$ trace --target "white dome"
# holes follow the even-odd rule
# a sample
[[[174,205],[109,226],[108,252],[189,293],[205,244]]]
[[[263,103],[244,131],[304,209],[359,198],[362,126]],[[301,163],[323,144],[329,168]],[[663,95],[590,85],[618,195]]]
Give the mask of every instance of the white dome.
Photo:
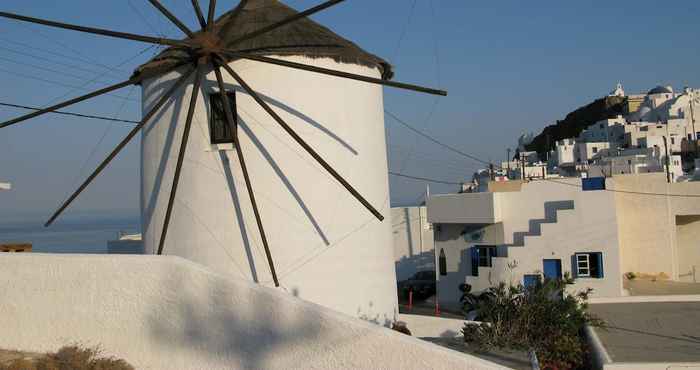
[[[673,91],[672,87],[668,86],[665,87],[660,85],[648,91],[647,95],[666,94],[671,94],[674,92]]]

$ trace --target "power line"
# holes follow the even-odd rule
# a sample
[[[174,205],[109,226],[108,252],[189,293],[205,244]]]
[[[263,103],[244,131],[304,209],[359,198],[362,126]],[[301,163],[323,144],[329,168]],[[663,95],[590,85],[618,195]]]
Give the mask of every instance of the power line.
[[[144,24],[160,37],[164,38],[166,37],[164,33],[165,32],[161,32],[153,26],[143,14],[136,8],[132,2],[132,0],[128,0],[127,3],[128,5],[131,9],[141,20]]]
[[[448,158],[442,158],[433,156],[430,154],[420,151],[413,151],[413,159],[419,161],[429,162],[460,173],[462,174],[469,169],[471,169],[472,164],[465,164],[460,158],[457,160],[452,160]],[[394,152],[396,156],[400,156],[400,153],[405,153],[410,149],[396,145],[389,145],[389,153],[391,156]]]
[[[141,122],[135,121],[122,119],[112,118],[102,116],[82,114],[78,113],[71,112],[57,111],[51,111],[49,113],[79,117],[93,119],[126,123],[137,124]],[[43,109],[43,108],[21,105],[0,102],[0,106],[10,107],[15,108],[38,111]]]
[[[92,61],[86,58],[78,58],[78,56],[61,53],[46,49],[41,48],[22,42],[14,40],[10,40],[5,38],[0,38],[0,41],[13,44],[21,47],[26,49],[30,49],[67,59],[76,61],[84,63],[91,65],[97,65],[109,70],[111,70],[116,73],[128,73],[128,71],[112,68],[99,63],[96,61]],[[60,41],[50,39],[48,40],[54,43],[60,44]],[[39,34],[44,37],[49,37]]]
[[[436,144],[465,157],[483,164],[490,165],[491,162],[483,160],[479,158],[464,152],[449,145],[441,142],[427,134],[415,128],[406,122],[402,120],[393,113],[387,109],[384,109],[385,113],[402,125],[417,134]]]
[[[403,27],[398,39],[396,47],[392,57],[392,63],[395,63],[395,59],[397,58],[400,48],[402,42],[406,34],[408,26],[410,25],[417,3],[417,0],[414,0],[410,9],[406,23],[404,23],[404,27]]]
[[[83,84],[81,87],[70,90],[58,97],[52,100],[54,102],[62,99],[74,92],[83,88],[93,82],[107,75],[109,72],[105,72],[95,76],[95,77]],[[155,48],[157,49],[155,44],[147,47],[143,49],[136,54],[128,58],[117,65],[113,68],[118,68],[126,64],[139,57],[150,50]]]
[[[4,46],[0,46],[0,49],[4,50],[20,55],[53,64],[59,65],[76,70],[93,74],[102,73],[84,67],[73,64],[63,62],[54,60],[41,56],[29,53],[25,51],[20,51],[10,48]],[[116,75],[108,71],[104,74]]]
[[[26,44],[28,47],[42,51],[51,54],[78,61],[84,62],[90,65],[96,65],[113,72],[129,72],[117,68],[111,67],[101,63],[95,59],[89,57],[80,51],[68,44],[63,42],[60,40],[45,34],[42,30],[23,23],[16,23],[16,25],[25,29],[29,30],[31,34],[36,34],[49,41],[53,45],[58,45],[73,53],[72,55],[63,54],[53,51],[49,51],[37,47],[33,47]],[[19,41],[9,41],[16,44],[21,44]],[[78,58],[79,55],[83,58]]]
[[[462,185],[462,183],[452,182],[442,180],[427,178],[408,175],[403,174],[395,172],[389,171],[388,173],[393,176],[394,176],[411,179],[415,180],[426,181],[434,183],[444,184],[451,185]]]
[[[700,194],[673,194],[665,193],[643,192],[626,190],[612,189],[606,189],[608,188],[600,190],[611,192],[627,194],[635,195],[650,196],[678,197],[681,198],[700,198]],[[570,186],[572,187],[581,188],[581,185],[573,184],[565,182],[557,181],[553,179],[544,179],[547,181],[562,185]]]
[[[0,68],[0,72],[3,72],[13,76],[25,78],[39,81],[54,85],[73,89],[78,90],[89,90],[86,88],[72,85],[52,80],[50,80],[38,77],[20,73],[16,71],[13,71]],[[123,99],[134,101],[138,101],[136,99],[132,99],[117,95],[111,94],[104,94],[106,95],[114,97],[114,98]]]
[[[81,76],[74,74],[46,67],[30,63],[23,61],[17,61],[9,58],[1,57],[0,56],[0,60],[19,65],[25,67],[29,67],[44,71],[54,73],[52,74],[57,74],[83,81],[85,76]],[[106,84],[111,84],[114,82],[99,80],[98,82]]]

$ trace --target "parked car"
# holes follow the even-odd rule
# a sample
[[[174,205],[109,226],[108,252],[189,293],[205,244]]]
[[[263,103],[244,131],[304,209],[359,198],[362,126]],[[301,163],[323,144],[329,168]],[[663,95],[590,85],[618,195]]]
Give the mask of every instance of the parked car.
[[[413,295],[414,299],[419,298],[426,298],[435,294],[436,290],[436,276],[434,270],[429,270],[423,271],[416,272],[413,276],[408,279],[397,282],[397,289],[400,296],[404,297],[408,297],[409,291],[413,291]]]

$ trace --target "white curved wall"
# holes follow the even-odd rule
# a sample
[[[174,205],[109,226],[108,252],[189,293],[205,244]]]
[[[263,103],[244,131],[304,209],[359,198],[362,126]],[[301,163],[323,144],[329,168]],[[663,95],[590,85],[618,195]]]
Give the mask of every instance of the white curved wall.
[[[73,343],[103,347],[105,354],[124,358],[137,369],[197,370],[244,369],[502,369],[497,365],[404,335],[295,298],[281,291],[215,274],[200,266],[177,257],[112,255],[54,255],[5,253],[0,256],[0,284],[2,291],[0,302],[0,348],[37,352],[55,351],[62,346]]]
[[[235,61],[230,64],[291,126],[387,218],[384,222],[378,221],[339,184],[332,178],[295,142],[224,72],[227,88],[236,90],[240,138],[280,281],[284,288],[302,298],[354,315],[384,324],[394,319],[397,308],[390,214],[382,90],[380,86],[250,61]],[[271,277],[236,155],[232,150],[217,151],[209,144],[209,93],[217,91],[214,73],[210,72],[199,99],[164,253],[181,256],[232,276],[271,284]],[[157,249],[191,90],[191,86],[177,93],[176,103],[167,106],[144,131],[142,145],[142,201],[144,242],[147,253]],[[329,59],[285,57],[290,60],[379,78],[378,70],[350,64],[339,64]],[[179,74],[171,74],[143,83],[144,110],[148,110]]]

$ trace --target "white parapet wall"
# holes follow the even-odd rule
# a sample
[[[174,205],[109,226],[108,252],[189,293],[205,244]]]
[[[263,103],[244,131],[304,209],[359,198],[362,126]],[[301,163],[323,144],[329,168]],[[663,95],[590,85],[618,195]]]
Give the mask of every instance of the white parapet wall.
[[[56,350],[65,344],[78,343],[101,346],[107,354],[123,358],[139,369],[492,369],[503,368],[495,364],[434,345],[294,297],[292,293],[218,275],[201,266],[178,257],[163,256],[7,254],[0,256],[0,284],[2,291],[0,302],[0,348],[39,352]]]

